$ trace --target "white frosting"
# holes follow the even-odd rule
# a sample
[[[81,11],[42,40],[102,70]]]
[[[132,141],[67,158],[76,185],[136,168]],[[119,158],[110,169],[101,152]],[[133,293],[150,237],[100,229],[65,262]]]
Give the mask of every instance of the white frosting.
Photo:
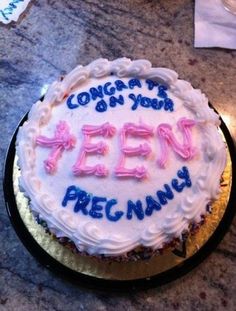
[[[180,237],[183,231],[188,229],[190,222],[199,222],[202,215],[206,213],[206,205],[217,197],[219,190],[219,181],[226,162],[225,147],[216,127],[220,124],[218,115],[209,107],[207,97],[199,90],[193,89],[189,83],[178,79],[177,73],[169,69],[163,68],[153,68],[148,60],[140,60],[132,61],[126,58],[111,61],[99,59],[84,67],[79,65],[61,81],[52,83],[43,101],[38,101],[32,108],[29,114],[28,120],[19,130],[16,149],[19,157],[19,163],[21,170],[20,184],[26,196],[30,198],[30,207],[46,221],[49,227],[58,237],[65,236],[73,240],[78,249],[93,254],[103,254],[109,256],[122,255],[140,245],[155,249],[159,249],[176,237]],[[177,130],[176,123],[182,116],[196,121],[196,125],[192,130],[192,138],[193,144],[197,149],[197,154],[192,160],[186,161],[178,157],[170,148],[168,162],[166,168],[159,168],[156,163],[157,158],[160,153],[160,147],[156,135],[147,141],[153,150],[149,158],[127,157],[127,167],[132,167],[143,164],[148,170],[148,178],[139,182],[133,178],[123,179],[114,176],[114,170],[118,162],[120,152],[118,134],[111,138],[93,137],[93,143],[101,140],[106,142],[109,147],[109,152],[104,156],[88,155],[87,163],[94,165],[98,163],[104,164],[109,170],[109,175],[104,178],[93,176],[85,176],[79,177],[73,176],[72,167],[78,156],[82,141],[82,134],[81,129],[84,124],[99,125],[108,122],[117,128],[118,133],[122,126],[129,121],[137,124],[141,121],[156,128],[160,123],[169,123],[176,132],[176,136],[181,140],[182,136]],[[157,190],[163,190],[163,184],[169,184],[183,166],[187,166],[192,180],[192,187],[186,188],[180,193],[174,192],[174,200],[169,200],[167,204],[158,211],[154,211],[152,216],[147,216],[142,220],[138,220],[134,214],[130,221],[124,215],[118,222],[111,222],[105,216],[100,219],[94,219],[87,215],[73,212],[74,201],[69,202],[65,208],[61,204],[68,186],[74,185],[93,195],[118,200],[113,210],[126,212],[128,199],[135,202],[139,199],[145,204],[145,198],[148,194],[154,197]],[[88,105],[79,107],[75,109],[69,109],[65,102],[71,94],[78,94],[108,82],[112,84],[119,78],[127,84],[131,77],[139,78],[144,86],[146,79],[161,82],[169,87],[167,93],[174,103],[174,111],[154,110],[139,106],[137,110],[132,111],[130,107],[132,102],[129,97],[130,90],[126,89],[116,93],[124,96],[125,103],[114,108],[108,107],[107,111],[100,113],[95,110],[95,101],[91,101]],[[70,127],[70,132],[78,138],[74,150],[64,152],[58,163],[58,169],[53,175],[47,174],[44,169],[43,162],[48,156],[50,149],[36,146],[36,139],[40,134],[51,138],[60,119],[66,121]],[[132,93],[154,98],[156,94],[155,90],[133,88]],[[128,144],[135,146],[145,140],[128,137]],[[108,99],[105,94],[104,100]]]

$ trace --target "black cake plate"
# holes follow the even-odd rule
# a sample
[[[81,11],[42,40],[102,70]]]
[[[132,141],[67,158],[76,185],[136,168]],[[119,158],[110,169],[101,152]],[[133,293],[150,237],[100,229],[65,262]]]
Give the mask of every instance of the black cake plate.
[[[15,155],[15,146],[16,136],[19,128],[27,118],[26,114],[16,129],[11,140],[6,156],[4,170],[4,179],[3,184],[6,208],[12,224],[18,236],[24,245],[33,256],[43,265],[63,278],[65,278],[79,285],[99,290],[103,290],[122,291],[144,289],[161,285],[174,280],[184,275],[201,263],[217,246],[224,236],[228,229],[233,219],[235,213],[236,191],[232,190],[236,188],[236,154],[234,142],[226,125],[221,118],[221,128],[227,144],[232,164],[232,184],[227,207],[223,216],[216,229],[204,245],[193,255],[171,269],[150,277],[124,281],[99,278],[90,276],[75,271],[62,264],[45,251],[37,242],[31,234],[21,218],[17,205],[14,193],[13,184],[13,171]],[[176,250],[177,257],[179,250]]]

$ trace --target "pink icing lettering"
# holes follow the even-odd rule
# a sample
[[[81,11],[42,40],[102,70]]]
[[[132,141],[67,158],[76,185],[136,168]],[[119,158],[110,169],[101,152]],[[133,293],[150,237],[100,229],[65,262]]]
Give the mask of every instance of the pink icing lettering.
[[[81,128],[84,135],[84,140],[82,145],[80,151],[78,158],[73,168],[73,173],[75,176],[86,175],[94,175],[100,177],[107,176],[108,172],[107,168],[103,165],[99,164],[92,166],[86,166],[86,153],[95,154],[100,154],[104,155],[108,150],[108,145],[101,141],[97,143],[91,143],[91,136],[95,136],[112,137],[116,131],[115,127],[114,127],[107,122],[99,126],[85,125]]]
[[[69,127],[65,121],[60,121],[56,127],[55,134],[53,138],[49,138],[45,136],[38,136],[36,139],[36,144],[43,147],[52,148],[52,149],[47,160],[44,161],[44,166],[47,173],[51,174],[55,172],[57,168],[57,163],[60,157],[61,157],[64,150],[69,150],[73,148],[74,148],[76,141],[75,137],[69,132]]]
[[[147,126],[149,125],[143,124],[137,125],[133,123],[126,123],[123,127],[120,134],[120,139],[121,151],[122,153],[120,157],[118,165],[115,170],[115,175],[118,177],[133,177],[138,179],[142,179],[147,177],[147,169],[143,166],[137,166],[131,169],[125,167],[125,156],[142,156],[147,157],[151,152],[151,148],[147,143],[141,144],[136,147],[131,147],[126,145],[127,136],[130,135],[136,137],[148,138],[153,135],[153,127]]]
[[[179,143],[177,139],[175,138],[170,125],[165,123],[161,124],[157,127],[157,136],[159,137],[160,141],[161,153],[160,157],[157,161],[158,165],[162,168],[164,168],[168,159],[168,146],[172,147],[175,152],[185,160],[190,160],[195,156],[196,152],[196,148],[192,146],[191,129],[196,123],[196,121],[185,118],[181,118],[177,123],[178,128],[182,131],[183,135],[183,144]]]

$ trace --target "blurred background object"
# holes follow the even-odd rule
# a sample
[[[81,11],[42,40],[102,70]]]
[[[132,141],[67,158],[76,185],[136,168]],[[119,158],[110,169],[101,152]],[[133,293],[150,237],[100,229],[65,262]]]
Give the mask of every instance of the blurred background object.
[[[236,0],[222,0],[223,5],[226,10],[236,15]]]

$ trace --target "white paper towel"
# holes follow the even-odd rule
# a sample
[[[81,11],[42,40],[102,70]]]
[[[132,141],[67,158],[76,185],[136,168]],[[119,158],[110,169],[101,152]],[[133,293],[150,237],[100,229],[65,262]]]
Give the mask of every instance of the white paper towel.
[[[30,0],[0,0],[0,22],[7,24],[11,22],[12,21],[17,21],[20,15],[26,8]]]
[[[236,49],[236,16],[229,12],[225,10],[221,1],[222,0],[195,0],[195,36],[194,47],[219,47],[223,48]]]

